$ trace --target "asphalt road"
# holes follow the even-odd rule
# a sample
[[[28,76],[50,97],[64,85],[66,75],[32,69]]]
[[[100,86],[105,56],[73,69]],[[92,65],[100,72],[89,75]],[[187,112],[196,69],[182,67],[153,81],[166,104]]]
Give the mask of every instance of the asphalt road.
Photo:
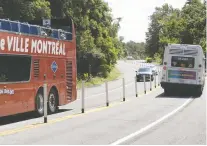
[[[133,138],[129,141],[124,144],[132,145],[130,144],[137,145],[148,145],[156,144],[161,145],[165,144],[172,145],[170,144],[177,145],[192,145],[190,144],[197,145],[206,145],[206,98],[207,97],[203,96],[200,98],[196,99],[191,103],[182,111],[175,116],[172,117],[156,127],[155,127],[147,132],[143,135]]]
[[[167,97],[163,96],[163,91],[160,87],[146,95],[140,96],[136,98],[134,94],[134,83],[128,85],[126,89],[127,91],[126,102],[121,102],[121,93],[122,89],[112,91],[109,96],[110,101],[116,101],[115,103],[111,103],[109,108],[104,108],[105,100],[105,95],[99,93],[105,90],[100,87],[93,88],[100,91],[96,93],[100,95],[96,96],[92,96],[92,91],[88,93],[88,97],[86,97],[86,114],[80,114],[80,107],[81,99],[71,104],[61,108],[63,112],[52,115],[49,116],[49,124],[41,124],[43,118],[30,119],[0,126],[0,144],[113,144],[121,141],[121,144],[206,144],[206,95],[205,91],[200,98],[191,98],[191,95],[180,96],[180,94]],[[134,76],[133,71],[134,66],[121,62],[120,65],[123,69],[127,70],[126,80],[130,80],[130,76]],[[170,115],[176,109],[189,101],[189,103],[179,111],[165,119],[166,115]],[[141,82],[138,86],[140,92],[143,92]],[[118,87],[118,83],[114,82],[112,88]],[[90,109],[99,106],[101,107],[94,109]]]

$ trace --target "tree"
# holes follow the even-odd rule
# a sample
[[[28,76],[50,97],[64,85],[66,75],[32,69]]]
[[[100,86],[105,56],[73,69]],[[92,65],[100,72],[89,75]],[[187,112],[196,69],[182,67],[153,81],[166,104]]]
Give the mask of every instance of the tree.
[[[127,53],[128,51],[128,56],[131,56],[135,59],[145,59],[145,45],[142,41],[142,43],[137,43],[133,41],[130,41],[126,43],[125,46]]]
[[[50,18],[51,16],[51,12],[49,7],[50,3],[48,1],[44,0],[5,0],[0,0],[0,6],[3,10],[3,17],[10,18],[8,19],[14,20],[27,21],[32,20],[38,18]]]
[[[199,0],[192,0],[186,4],[185,5],[182,10],[182,17],[186,23],[185,31],[183,35],[182,36],[182,43],[196,44],[200,44],[205,50],[206,46],[204,42],[205,42],[206,34],[206,9],[204,3],[203,3]]]
[[[173,11],[176,11],[172,8],[173,7],[167,4],[164,4],[161,8],[157,7],[156,6],[155,11],[150,17],[150,19],[151,21],[149,25],[148,32],[146,34],[146,50],[150,57],[153,57],[155,53],[159,51],[160,45],[159,40],[160,38],[159,33],[161,29],[163,26],[163,20],[167,20],[168,16],[170,16]]]
[[[65,0],[60,0],[56,1],[54,0],[50,0],[52,11],[52,17],[71,17],[74,21],[76,28],[77,36],[77,60],[78,72],[81,76],[85,73],[92,73],[93,77],[101,74],[105,77],[109,73],[114,66],[117,60],[123,53],[123,47],[122,43],[119,39],[117,33],[119,29],[119,21],[115,23],[112,23],[113,19],[111,13],[111,11],[107,4],[102,0],[84,0],[80,1],[74,0],[69,1]]]
[[[205,3],[204,5],[205,1],[203,3],[199,0],[187,0],[185,5],[184,6],[181,10],[177,9],[175,9],[167,4],[165,4],[160,8],[156,8],[155,12],[151,15],[151,20],[149,28],[147,33],[146,34],[147,38],[146,39],[146,46],[147,54],[151,57],[153,57],[160,62],[161,62],[159,58],[163,58],[163,55],[164,49],[166,45],[171,43],[190,44],[197,44],[201,45],[205,52],[206,48],[206,14]]]

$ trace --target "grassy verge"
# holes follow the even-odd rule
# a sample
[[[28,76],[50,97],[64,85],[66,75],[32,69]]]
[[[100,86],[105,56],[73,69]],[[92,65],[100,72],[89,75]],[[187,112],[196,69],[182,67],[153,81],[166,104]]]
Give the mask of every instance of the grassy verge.
[[[85,87],[91,87],[97,85],[99,85],[105,82],[106,81],[112,81],[118,79],[120,76],[121,78],[121,74],[120,71],[116,68],[114,68],[110,73],[108,77],[106,78],[96,77],[91,79],[90,81],[86,82],[85,83]],[[81,87],[81,81],[78,81],[77,84],[77,88],[80,89]]]

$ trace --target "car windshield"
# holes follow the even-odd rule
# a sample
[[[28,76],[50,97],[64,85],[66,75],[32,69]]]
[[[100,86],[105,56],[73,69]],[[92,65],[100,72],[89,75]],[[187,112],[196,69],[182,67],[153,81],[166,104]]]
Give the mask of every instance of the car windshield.
[[[137,71],[140,72],[150,72],[150,68],[141,68]]]

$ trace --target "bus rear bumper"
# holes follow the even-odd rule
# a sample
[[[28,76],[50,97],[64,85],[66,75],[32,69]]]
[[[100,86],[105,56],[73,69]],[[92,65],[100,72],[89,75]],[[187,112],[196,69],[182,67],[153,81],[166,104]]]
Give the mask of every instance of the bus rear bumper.
[[[167,89],[171,88],[176,89],[174,88],[179,89],[185,88],[188,89],[193,88],[191,89],[203,87],[202,86],[201,84],[188,84],[176,83],[162,82],[160,83],[162,88],[164,89],[169,88]]]

